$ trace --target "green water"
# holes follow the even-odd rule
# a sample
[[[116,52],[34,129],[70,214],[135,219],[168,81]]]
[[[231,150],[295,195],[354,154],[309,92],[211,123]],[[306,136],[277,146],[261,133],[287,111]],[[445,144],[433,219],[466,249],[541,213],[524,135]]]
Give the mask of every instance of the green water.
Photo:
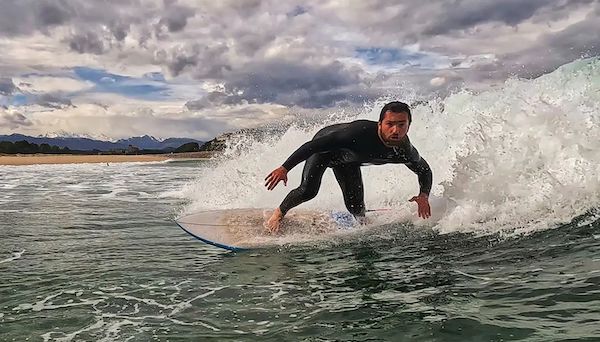
[[[475,237],[464,234],[438,235],[425,229],[402,225],[383,227],[389,238],[365,235],[342,243],[282,247],[251,252],[233,253],[205,245],[187,235],[172,222],[186,201],[172,192],[192,180],[200,163],[149,164],[0,167],[0,341],[179,341],[183,340],[340,341],[600,341],[600,226],[597,209],[560,227],[521,237],[501,239],[496,236]]]

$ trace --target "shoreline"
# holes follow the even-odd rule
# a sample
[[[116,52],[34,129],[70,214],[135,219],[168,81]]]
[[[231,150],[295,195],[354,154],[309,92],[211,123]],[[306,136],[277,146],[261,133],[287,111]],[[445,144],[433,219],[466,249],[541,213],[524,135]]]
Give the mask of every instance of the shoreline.
[[[190,160],[204,160],[211,159],[216,153],[208,150],[201,152],[189,152],[183,153],[161,154],[129,155],[89,155],[67,154],[34,154],[0,155],[0,166],[7,166],[49,164],[69,164],[92,163],[109,163],[136,162],[159,162],[173,159]]]

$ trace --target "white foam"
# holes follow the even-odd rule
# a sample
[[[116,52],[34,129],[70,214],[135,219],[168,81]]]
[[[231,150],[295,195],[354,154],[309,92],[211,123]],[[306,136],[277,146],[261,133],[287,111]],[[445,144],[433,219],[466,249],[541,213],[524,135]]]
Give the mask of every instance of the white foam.
[[[493,90],[478,94],[462,91],[441,99],[435,99],[413,108],[413,123],[409,133],[410,139],[434,170],[434,184],[432,195],[436,202],[431,219],[425,221],[416,218],[416,204],[406,202],[419,191],[416,176],[404,166],[392,165],[362,167],[366,202],[368,208],[389,207],[401,212],[401,220],[428,226],[442,233],[458,232],[521,234],[557,226],[600,205],[600,120],[600,59],[588,59],[569,64],[552,73],[533,80],[512,79]],[[260,141],[248,136],[231,141],[221,161],[210,167],[198,169],[198,178],[182,188],[182,195],[192,202],[182,210],[187,213],[200,210],[254,207],[275,208],[292,188],[298,186],[303,164],[291,170],[287,188],[282,184],[272,191],[264,189],[264,177],[284,161],[296,148],[311,138],[321,128],[327,124],[361,118],[377,120],[379,110],[387,98],[379,101],[358,117],[349,117],[343,113],[333,114],[309,129],[290,127],[283,136]],[[318,197],[302,205],[306,208],[344,209],[342,196],[331,171],[326,171]],[[397,97],[410,103],[414,98],[410,95]]]
[[[600,220],[600,209],[598,209],[594,211],[593,210],[590,216],[580,222],[577,223],[578,228],[579,227],[583,227],[591,224],[599,220]]]
[[[138,285],[138,288],[132,290],[130,286],[126,284],[104,287],[103,290],[112,292],[94,291],[86,294],[93,297],[81,299],[82,290],[74,289],[59,291],[53,294],[47,295],[35,303],[31,304],[21,304],[13,308],[12,311],[30,310],[35,311],[52,310],[74,306],[91,305],[91,312],[95,314],[93,322],[75,331],[69,332],[62,332],[57,327],[41,335],[44,341],[69,341],[80,340],[85,332],[90,332],[101,341],[128,340],[139,335],[129,329],[123,331],[123,327],[133,327],[137,333],[142,333],[150,328],[145,324],[149,321],[167,321],[178,325],[203,327],[212,331],[220,331],[221,329],[197,319],[187,322],[178,319],[177,315],[192,305],[193,302],[199,299],[208,297],[226,287],[207,288],[202,293],[181,301],[176,299],[183,292],[182,285],[192,281],[188,280],[171,285],[163,281],[156,283]],[[113,299],[125,300],[127,304],[118,306],[119,312],[110,312],[115,308]],[[163,296],[156,298],[145,298],[141,295],[135,296],[131,294],[141,292],[153,295],[159,294]],[[154,315],[140,315],[140,312],[150,311],[158,313]],[[156,292],[152,289],[160,289],[165,292]],[[167,293],[173,291],[172,295]],[[185,292],[190,292],[189,288]]]
[[[179,303],[173,307],[171,312],[168,316],[173,316],[189,307],[191,307],[191,303],[198,299],[204,298],[209,296],[222,289],[226,287],[217,287],[219,288],[214,288],[202,294],[196,296],[190,299],[183,302]]]
[[[28,303],[23,303],[12,309],[14,311],[32,310],[37,312],[45,310],[51,310],[70,307],[81,306],[92,306],[97,304],[103,301],[105,297],[101,298],[91,299],[82,299],[78,302],[74,302],[72,301],[65,304],[53,304],[50,300],[60,296],[66,292],[60,291],[60,292],[50,295],[41,300],[37,302],[32,304]]]
[[[12,257],[2,260],[0,260],[0,264],[16,260],[20,258],[22,258],[21,257],[25,251],[26,250],[21,250],[23,251],[13,253],[12,256]]]

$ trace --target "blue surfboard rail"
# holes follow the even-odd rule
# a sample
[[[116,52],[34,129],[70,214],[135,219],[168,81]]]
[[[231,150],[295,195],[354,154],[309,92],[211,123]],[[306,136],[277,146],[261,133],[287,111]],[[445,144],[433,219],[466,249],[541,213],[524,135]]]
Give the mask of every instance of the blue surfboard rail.
[[[235,252],[247,251],[251,249],[245,248],[237,247],[219,243],[203,238],[192,233],[186,229],[176,220],[173,221],[184,231],[193,237],[207,244],[217,247]]]

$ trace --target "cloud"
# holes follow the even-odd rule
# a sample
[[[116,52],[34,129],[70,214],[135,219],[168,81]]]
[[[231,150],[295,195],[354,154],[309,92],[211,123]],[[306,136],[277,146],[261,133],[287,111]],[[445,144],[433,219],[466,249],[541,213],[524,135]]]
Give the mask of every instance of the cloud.
[[[364,101],[368,96],[367,92],[361,92],[361,88],[367,87],[361,78],[361,70],[349,68],[339,62],[334,62],[321,65],[314,65],[296,62],[289,62],[278,60],[266,60],[247,64],[238,69],[225,74],[224,83],[221,91],[212,91],[203,99],[187,102],[186,107],[195,109],[221,105],[248,103],[274,103],[287,106],[297,105],[308,108],[320,108],[334,105],[340,101],[353,100],[357,102]],[[349,96],[351,92],[353,96]]]
[[[64,11],[59,7],[51,3],[45,1],[19,0],[7,0],[2,2],[2,11],[0,11],[0,35],[11,36],[23,34],[29,34],[36,30],[63,23],[66,19]]]
[[[12,111],[7,111],[6,109],[0,108],[0,127],[3,127],[4,129],[15,130],[20,129],[26,127],[32,126],[33,124],[26,116],[18,112]]]
[[[55,92],[72,93],[79,92],[91,89],[94,83],[77,79],[72,74],[68,78],[65,72],[65,75],[56,75],[58,76],[31,74],[21,77],[17,77],[14,79],[17,83],[22,91],[28,93],[42,93]]]
[[[73,105],[69,97],[59,93],[46,93],[35,96],[29,101],[30,103],[40,105],[40,106],[58,109],[66,107],[72,107]]]
[[[186,102],[185,107],[189,110],[201,110],[206,108],[217,107],[221,105],[228,105],[246,103],[248,102],[244,97],[237,94],[228,94],[224,92],[220,91],[212,91],[202,98],[197,100],[193,100]]]
[[[227,57],[225,56],[229,49],[226,45],[218,43],[211,45],[204,45],[197,44],[176,46],[167,50],[163,49],[156,51],[155,56],[155,62],[165,65],[167,69],[172,76],[177,76],[186,71],[192,74],[197,78],[207,78],[212,79],[222,77],[224,71],[232,69],[227,62]]]
[[[85,53],[100,54],[104,53],[106,49],[104,42],[96,33],[92,32],[87,32],[85,33],[79,33],[74,35],[68,39],[68,43],[70,48],[75,51],[79,53]]]
[[[502,63],[508,66],[507,70],[512,74],[529,77],[537,77],[541,75],[552,71],[569,61],[584,57],[600,55],[600,45],[598,41],[598,36],[596,32],[600,24],[600,16],[591,14],[584,20],[578,23],[572,25],[561,31],[551,34],[546,34],[542,36],[532,45],[521,51],[503,56]]]
[[[57,3],[41,2],[39,6],[37,15],[42,26],[48,26],[59,25],[65,23],[69,19],[70,15],[69,11],[64,7],[64,3]]]
[[[478,73],[494,80],[502,80],[512,76],[534,78],[553,71],[560,66],[580,58],[600,55],[600,46],[597,42],[596,28],[600,25],[600,14],[597,10],[588,13],[585,17],[558,30],[541,34],[534,39],[521,49],[496,56],[493,63],[476,65],[465,71],[471,73]]]
[[[529,1],[515,0],[496,1],[492,0],[468,0],[457,2],[447,2],[440,7],[444,15],[436,16],[436,20],[432,20],[428,27],[423,33],[427,35],[435,35],[444,34],[455,30],[471,28],[481,23],[492,22],[499,22],[510,26],[514,26],[533,16],[536,11],[543,7],[553,5],[561,1],[535,0],[527,0]]]
[[[91,136],[103,136],[115,139],[148,134],[159,138],[178,137],[193,137],[203,140],[208,140],[221,133],[263,123],[263,119],[271,115],[271,120],[280,114],[273,115],[271,110],[258,108],[230,107],[208,112],[194,112],[173,108],[154,108],[150,106],[140,107],[138,103],[122,106],[117,105],[106,108],[102,106],[91,104],[85,104],[77,106],[65,106],[53,108],[31,105],[18,108],[24,111],[35,112],[28,118],[21,114],[16,114],[0,109],[0,134],[8,134],[17,130],[24,134],[37,135],[43,132],[71,132]],[[241,112],[248,114],[245,118]]]
[[[163,14],[158,23],[157,28],[160,31],[163,26],[170,32],[177,32],[183,30],[187,24],[189,18],[195,16],[195,10],[189,7],[177,5],[166,5],[166,12]]]
[[[423,97],[442,95],[462,87],[478,90],[505,80],[509,76],[535,77],[582,56],[600,54],[594,33],[600,25],[597,1],[577,0],[533,0],[529,1],[461,0],[450,3],[440,0],[427,2],[412,0],[399,2],[390,0],[348,1],[328,0],[310,3],[273,0],[199,2],[192,0],[91,1],[87,0],[5,0],[0,15],[0,94],[13,98],[4,105],[19,105],[19,111],[29,118],[28,110],[40,110],[31,103],[43,104],[49,112],[71,114],[73,121],[85,115],[86,104],[98,104],[98,115],[128,115],[118,103],[125,101],[129,110],[149,110],[160,117],[164,114],[210,118],[214,132],[229,126],[231,121],[249,124],[257,119],[276,120],[289,114],[277,108],[299,108],[318,111],[345,106],[359,106],[380,96],[410,91]],[[209,112],[231,114],[211,117]],[[77,74],[77,70],[89,70],[87,74]]]

